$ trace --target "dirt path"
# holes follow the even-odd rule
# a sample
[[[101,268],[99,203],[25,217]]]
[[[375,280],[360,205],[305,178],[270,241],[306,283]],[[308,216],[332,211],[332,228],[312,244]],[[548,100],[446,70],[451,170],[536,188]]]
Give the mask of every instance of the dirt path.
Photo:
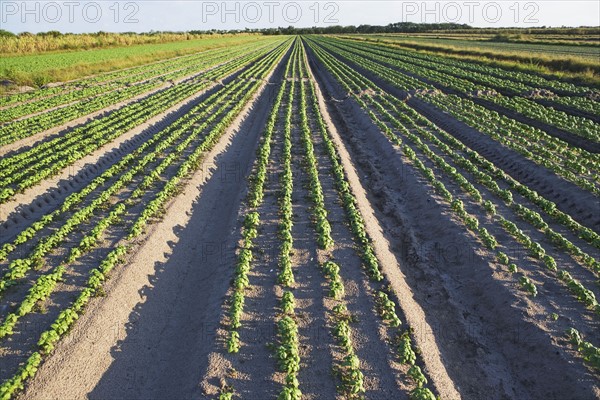
[[[599,233],[600,231],[600,199],[591,193],[560,177],[551,171],[537,164],[514,151],[501,145],[490,137],[481,133],[463,122],[449,117],[441,111],[427,103],[412,97],[407,104],[487,159],[502,170],[548,199],[556,203],[558,209],[572,216],[575,220]]]
[[[451,393],[451,397],[475,399],[488,398],[564,398],[568,397],[593,398],[599,392],[586,368],[572,361],[573,355],[558,352],[548,335],[510,303],[511,293],[493,278],[493,269],[465,230],[448,217],[449,212],[428,193],[427,186],[415,173],[410,165],[402,162],[403,157],[371,123],[357,105],[348,100],[340,102],[332,101],[328,103],[334,124],[341,129],[337,141],[342,153],[345,145],[350,151],[343,159],[360,172],[354,179],[369,188],[369,198],[376,212],[364,213],[380,220],[383,226],[375,231],[377,249],[387,242],[383,249],[403,262],[382,262],[407,318],[417,331],[416,336],[430,374],[441,394]],[[343,94],[323,68],[313,62],[313,68],[326,97],[343,98]],[[438,386],[440,370],[450,389]],[[435,354],[434,365],[426,356]],[[582,376],[586,384],[580,384]]]
[[[445,93],[452,94],[468,99],[487,108],[495,111],[517,121],[537,128],[552,136],[556,137],[564,141],[573,146],[581,148],[593,153],[600,153],[600,143],[594,142],[550,124],[534,119],[510,109],[481,98],[469,96],[468,94],[452,88],[438,82],[407,71],[395,65],[374,60],[370,60],[394,71],[419,80],[435,87]],[[341,55],[334,55],[349,65],[355,70],[366,76],[374,79],[373,75],[367,69],[363,68],[354,62]],[[513,95],[509,92],[501,90],[499,92],[508,97]],[[448,75],[469,81],[466,78],[450,74]],[[383,80],[377,79],[378,84],[382,82],[387,85],[388,83]],[[423,68],[416,64],[414,65],[417,67]]]
[[[352,325],[352,339],[356,353],[361,361],[361,366],[365,379],[366,398],[381,397],[399,399],[408,398],[408,383],[402,377],[402,367],[396,359],[384,325],[377,313],[375,302],[372,294],[376,292],[376,287],[369,279],[362,266],[362,260],[356,250],[356,244],[347,221],[347,215],[341,203],[331,171],[332,165],[326,153],[325,145],[320,135],[314,133],[312,138],[319,170],[319,178],[322,185],[325,204],[332,229],[332,237],[336,245],[331,251],[319,251],[319,261],[323,262],[329,259],[338,260],[341,268],[340,275],[343,279],[345,290],[344,300],[351,314],[356,317],[358,322]],[[330,311],[337,304],[332,298],[325,298],[325,303]],[[312,132],[318,132],[317,126],[312,126]],[[316,118],[308,118],[314,122]]]
[[[137,148],[159,130],[176,120],[187,112],[198,103],[212,94],[248,67],[247,65],[234,71],[218,83],[214,83],[170,107],[166,110],[144,122],[64,169],[56,175],[47,179],[17,195],[10,201],[0,206],[0,237],[4,241],[9,239],[28,226],[39,217],[59,206],[68,195],[82,188],[125,155]]]
[[[439,392],[444,394],[450,399],[458,399],[460,396],[454,383],[447,372],[432,328],[421,307],[412,297],[413,291],[408,284],[399,259],[391,250],[394,246],[389,242],[384,233],[386,232],[378,220],[367,196],[363,180],[369,177],[365,174],[361,175],[363,179],[359,178],[357,167],[346,147],[341,135],[347,138],[350,132],[341,125],[342,131],[337,130],[341,121],[338,118],[338,125],[334,122],[340,115],[333,106],[327,107],[325,99],[331,97],[332,86],[323,81],[323,71],[314,63],[313,58],[309,58],[312,74],[317,78],[318,86],[317,94],[321,111],[326,120],[328,129],[331,131],[333,139],[339,152],[350,183],[357,198],[359,207],[365,221],[367,231],[373,239],[376,254],[381,263],[384,272],[398,298],[402,311],[410,325],[416,328],[417,346],[422,349],[422,353],[428,374],[432,377],[433,383]],[[337,99],[344,96],[340,93],[336,93]],[[336,102],[329,102],[330,106]],[[327,117],[332,113],[332,118]],[[374,160],[381,157],[375,156]]]
[[[209,71],[225,64],[225,62],[210,67],[204,70],[187,75],[171,82],[167,82],[151,90],[144,92],[129,99],[121,101],[96,111],[35,134],[0,147],[0,156],[4,156],[18,150],[22,150],[27,147],[31,147],[40,141],[46,140],[56,134],[60,134],[86,124],[91,120],[107,116],[114,111],[165,90],[175,85],[202,75]],[[24,119],[30,117],[28,116],[21,118]],[[43,113],[50,111],[46,109]],[[105,93],[97,96],[105,95]]]
[[[93,300],[70,334],[41,368],[23,397],[44,399],[53,398],[181,398],[198,397],[198,383],[207,355],[206,344],[218,322],[221,303],[229,282],[223,278],[235,245],[230,235],[237,224],[235,212],[243,194],[240,188],[254,153],[247,150],[255,146],[259,128],[263,125],[272,88],[266,82],[213,150],[208,153],[202,167],[189,181],[183,193],[170,204],[162,222],[152,227],[147,240],[109,282],[105,298]]]

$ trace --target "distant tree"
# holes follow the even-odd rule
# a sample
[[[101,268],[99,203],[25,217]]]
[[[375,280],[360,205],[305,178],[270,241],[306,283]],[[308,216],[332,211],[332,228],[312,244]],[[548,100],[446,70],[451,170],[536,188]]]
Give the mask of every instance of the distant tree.
[[[36,35],[38,36],[47,37],[53,37],[55,38],[63,36],[63,35],[61,32],[54,30],[50,31],[44,32],[40,32]]]
[[[15,37],[17,36],[13,33],[9,31],[2,29],[0,29],[0,37]]]

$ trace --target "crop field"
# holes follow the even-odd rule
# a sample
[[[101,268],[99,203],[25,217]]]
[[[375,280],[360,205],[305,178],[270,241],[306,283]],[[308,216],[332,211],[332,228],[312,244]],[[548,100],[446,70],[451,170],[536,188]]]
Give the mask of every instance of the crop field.
[[[597,61],[600,56],[600,50],[597,41],[590,45],[550,44],[530,42],[519,43],[503,42],[495,42],[487,38],[484,40],[473,40],[466,37],[447,38],[406,36],[384,35],[373,35],[373,37],[379,38],[390,41],[404,41],[437,45],[447,45],[482,50],[488,50],[502,52],[527,52],[545,55],[554,55],[559,56],[564,55],[592,59]]]
[[[600,399],[600,127],[600,90],[572,80],[367,40],[368,35],[242,35],[163,44],[135,45],[135,55],[152,54],[152,47],[187,49],[184,54],[164,53],[161,57],[28,91],[0,95],[0,399],[405,399]],[[127,47],[86,53],[94,63],[107,54],[118,60]],[[57,53],[25,56],[41,60],[28,72],[43,71]]]

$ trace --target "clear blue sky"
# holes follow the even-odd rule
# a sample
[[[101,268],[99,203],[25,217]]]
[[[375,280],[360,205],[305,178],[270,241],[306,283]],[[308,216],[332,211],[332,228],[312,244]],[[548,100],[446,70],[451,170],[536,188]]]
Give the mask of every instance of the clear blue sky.
[[[101,0],[91,1],[16,1],[0,0],[0,29],[5,29],[16,33],[26,31],[35,33],[40,31],[57,30],[64,32],[95,32],[100,30],[113,32],[163,30],[183,31],[188,30],[263,28],[293,25],[299,27],[337,25],[357,25],[361,24],[384,25],[393,22],[409,21],[414,22],[457,22],[482,27],[518,26],[522,27],[551,26],[600,26],[600,1],[595,0],[583,1],[518,1],[514,0],[480,1],[469,0],[463,1],[323,1],[176,1],[156,0],[134,1]]]

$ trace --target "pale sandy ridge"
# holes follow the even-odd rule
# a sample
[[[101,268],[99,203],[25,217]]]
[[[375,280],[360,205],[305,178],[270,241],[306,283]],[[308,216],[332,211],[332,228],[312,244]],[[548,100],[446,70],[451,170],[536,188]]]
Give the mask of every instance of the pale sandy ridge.
[[[60,86],[65,86],[65,92],[71,92],[77,90],[78,86],[73,84],[76,83],[81,82],[85,83],[85,80],[96,78],[105,75],[109,75],[114,73],[121,72],[137,68],[147,67],[153,65],[157,65],[179,59],[179,58],[196,56],[201,54],[204,52],[194,53],[160,60],[153,62],[125,68],[117,70],[108,71],[97,74],[88,75],[84,77],[62,82],[54,82],[47,85]],[[63,94],[62,92],[49,95],[18,102],[0,107],[0,111],[21,105],[26,104],[45,99],[48,99]],[[93,83],[93,86],[97,86],[113,82],[123,78],[121,77],[117,77],[112,79]],[[144,72],[139,72],[129,76],[139,75]],[[208,52],[219,49],[210,49],[205,52]],[[34,114],[32,114],[24,117],[31,117]],[[43,89],[36,89],[38,90],[44,90]]]
[[[0,147],[0,156],[24,147],[33,145],[40,140],[69,128],[74,128],[78,125],[86,123],[89,120],[134,103],[146,97],[153,95],[170,87],[206,73],[227,63],[232,61],[233,59],[215,65],[201,71],[198,71],[170,82],[166,82],[155,88],[130,98],[85,115],[49,129],[5,145]],[[69,104],[58,106],[52,109],[42,111],[42,112],[23,117],[22,118],[28,118],[32,116],[68,106],[78,102],[89,100],[89,99],[79,100]],[[152,79],[160,78],[161,75],[156,77],[150,78],[145,81],[138,82],[135,84],[142,84]],[[93,96],[95,97],[102,96],[112,92],[112,91]],[[190,99],[189,98],[177,104],[182,104]]]
[[[147,121],[139,125],[81,159],[74,164],[66,167],[57,174],[16,195],[7,203],[0,205],[0,224],[8,222],[10,226],[6,228],[0,226],[0,232],[4,235],[8,235],[21,223],[20,218],[27,218],[23,216],[18,218],[16,214],[25,206],[30,204],[38,197],[53,189],[61,189],[54,193],[53,200],[63,199],[74,191],[84,186],[91,181],[96,174],[91,174],[92,178],[85,179],[81,173],[86,168],[100,164],[100,169],[104,169],[106,163],[112,164],[122,145],[126,146],[154,133],[153,126],[161,123],[172,114],[189,105],[208,92],[221,84],[215,83],[199,92],[197,92]],[[37,214],[43,210],[35,210],[27,214]],[[11,221],[8,221],[10,215]]]
[[[125,265],[120,266],[106,286],[106,297],[94,298],[89,304],[85,314],[81,316],[71,333],[60,342],[53,353],[43,364],[21,397],[28,399],[76,399],[87,398],[111,366],[113,359],[112,352],[118,341],[125,339],[128,325],[132,311],[148,299],[143,294],[144,288],[154,286],[150,278],[155,272],[155,263],[166,263],[174,245],[181,240],[176,233],[189,222],[196,202],[202,193],[202,185],[212,178],[217,169],[213,167],[217,158],[229,149],[231,142],[243,120],[247,118],[266,86],[276,67],[266,78],[252,98],[212,150],[206,154],[203,163],[205,167],[195,172],[180,195],[173,199],[167,207],[162,221],[151,226],[140,247],[129,258]],[[187,249],[189,254],[194,249]]]
[[[104,96],[122,89],[119,87],[115,87],[104,92],[81,98],[36,112],[28,114],[22,116],[5,122],[0,125],[0,127],[16,122],[34,117],[46,113],[60,109],[66,108],[70,106],[92,100],[102,96]],[[184,70],[189,67],[183,67],[175,70],[166,72],[137,81],[130,82],[127,86],[135,86],[147,83],[153,80],[157,80],[169,74]],[[152,94],[153,91],[168,87],[169,86],[164,84],[159,87],[143,93],[141,95],[148,93]],[[122,101],[121,103],[130,101],[134,98]],[[105,84],[112,82],[111,80],[107,82],[102,82]],[[5,108],[11,108],[11,106],[6,106]],[[93,115],[91,113],[84,116]],[[105,107],[98,112],[106,109]],[[71,124],[71,121],[66,122]],[[186,77],[182,78],[186,80]],[[3,108],[0,108],[1,112]],[[141,96],[139,95],[134,97]]]
[[[421,356],[433,383],[445,399],[461,399],[460,395],[448,373],[441,358],[440,351],[435,340],[435,336],[431,326],[427,323],[424,311],[414,299],[412,294],[412,290],[406,281],[405,275],[401,272],[399,260],[390,250],[390,244],[383,234],[383,230],[374,213],[363,186],[353,165],[351,156],[345,147],[339,133],[330,118],[321,89],[314,78],[313,69],[309,68],[310,77],[315,83],[317,97],[320,109],[341,159],[342,164],[357,201],[358,208],[364,218],[366,231],[372,239],[375,253],[381,264],[382,270],[390,283],[391,288],[397,298],[408,323],[415,331],[414,339],[417,347],[422,350]]]
[[[152,134],[158,129],[192,107],[200,98],[221,85],[229,78],[243,70],[246,66],[241,66],[226,77],[197,92],[127,132],[71,165],[66,167],[57,174],[18,194],[8,202],[0,205],[0,237],[5,238],[11,237],[28,225],[31,218],[42,214],[50,208],[54,207],[71,193],[83,187],[103,171],[115,162],[115,157],[120,158],[122,152],[133,146],[139,141]],[[193,74],[192,77],[218,67],[217,65],[201,72]]]

